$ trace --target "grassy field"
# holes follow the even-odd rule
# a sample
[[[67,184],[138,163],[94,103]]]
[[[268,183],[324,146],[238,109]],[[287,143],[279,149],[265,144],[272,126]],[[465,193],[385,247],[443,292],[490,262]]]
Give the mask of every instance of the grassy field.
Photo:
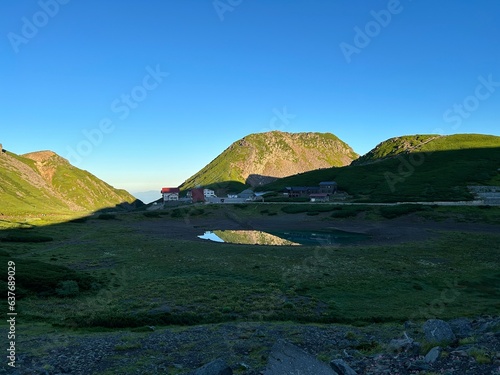
[[[342,247],[280,247],[222,244],[171,239],[142,233],[136,224],[147,225],[148,221],[182,222],[186,217],[172,212],[147,217],[140,213],[120,214],[103,220],[98,217],[28,229],[6,229],[0,232],[2,250],[0,256],[5,265],[9,259],[15,262],[18,293],[17,311],[25,323],[45,323],[63,327],[88,329],[93,328],[139,327],[149,325],[187,325],[237,320],[246,321],[342,322],[361,325],[373,322],[395,322],[433,317],[447,318],[485,314],[497,314],[500,309],[500,294],[496,286],[500,284],[500,234],[449,233],[431,241],[402,244]],[[499,208],[441,207],[418,211],[418,215],[441,220],[452,217],[464,221],[500,224]],[[242,217],[256,217],[273,212],[275,217],[294,215],[286,205],[249,205],[230,209]],[[379,208],[365,208],[373,220],[388,220]],[[198,215],[209,219],[219,209],[215,206],[198,211]],[[2,309],[7,310],[6,302],[2,301]],[[325,220],[339,220],[329,215]],[[19,238],[15,241],[8,240],[9,236]]]

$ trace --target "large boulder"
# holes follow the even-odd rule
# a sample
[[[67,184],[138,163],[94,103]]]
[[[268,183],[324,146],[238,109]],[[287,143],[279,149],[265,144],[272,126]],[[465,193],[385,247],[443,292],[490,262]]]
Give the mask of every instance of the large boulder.
[[[227,364],[223,359],[217,359],[207,364],[191,373],[191,375],[233,375],[233,371]]]
[[[424,322],[423,329],[427,342],[431,343],[442,344],[449,344],[455,341],[456,337],[452,330],[450,325],[446,322],[442,320],[436,319],[431,319]]]
[[[268,362],[268,364],[263,374],[266,375],[302,374],[327,375],[339,375],[335,371],[326,364],[320,361],[296,346],[282,340],[278,340],[273,346],[271,352]]]
[[[454,334],[459,338],[465,338],[471,336],[473,333],[473,329],[470,320],[466,318],[459,318],[449,321],[450,327],[451,327]]]

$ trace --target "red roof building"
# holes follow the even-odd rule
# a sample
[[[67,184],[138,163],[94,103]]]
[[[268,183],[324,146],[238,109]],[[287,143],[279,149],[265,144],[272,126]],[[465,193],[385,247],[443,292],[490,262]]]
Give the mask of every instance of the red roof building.
[[[173,188],[163,187],[161,191],[161,194],[170,193],[175,193],[179,194],[180,193],[180,189],[178,188]]]
[[[179,188],[172,188],[164,187],[163,189],[162,187],[161,193],[163,196],[163,198],[164,202],[171,201],[175,201],[179,200],[179,196],[180,190]]]

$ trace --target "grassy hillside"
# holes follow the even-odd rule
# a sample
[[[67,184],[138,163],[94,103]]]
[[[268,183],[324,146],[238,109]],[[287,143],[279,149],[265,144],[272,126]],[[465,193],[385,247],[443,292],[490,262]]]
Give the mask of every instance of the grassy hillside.
[[[221,183],[229,190],[239,190],[245,186],[258,186],[269,182],[281,177],[316,169],[347,165],[358,156],[349,146],[332,134],[328,133],[287,133],[275,131],[264,133],[252,134],[235,142],[214,160],[197,173],[185,181],[180,187],[184,190],[197,186],[213,186]]]
[[[450,151],[464,149],[477,149],[495,147],[499,147],[499,137],[495,136],[478,134],[460,134],[444,136],[434,134],[432,135],[410,135],[391,138],[382,142],[366,154],[353,161],[352,165],[358,165],[380,161],[382,159],[393,157],[401,154],[405,154],[413,152],[423,152]]]
[[[20,156],[9,152],[0,154],[0,214],[7,215],[51,214],[58,213],[95,211],[107,207],[111,207],[123,203],[132,203],[136,200],[127,191],[115,189],[88,172],[74,167],[66,160],[51,151],[42,151]]]
[[[398,154],[410,152],[417,152],[421,147],[441,136],[437,135],[411,135],[409,136],[394,137],[380,143],[373,149],[353,162],[352,165],[357,165],[372,162],[380,161],[380,159],[397,156]]]
[[[350,166],[313,171],[278,180],[262,188],[266,190],[280,190],[287,186],[317,185],[320,181],[334,180],[339,184],[339,188],[349,193],[355,200],[388,202],[403,201],[466,200],[473,198],[465,186],[471,184],[500,184],[500,179],[498,169],[500,165],[500,137],[468,134],[466,135],[397,137],[382,143]]]

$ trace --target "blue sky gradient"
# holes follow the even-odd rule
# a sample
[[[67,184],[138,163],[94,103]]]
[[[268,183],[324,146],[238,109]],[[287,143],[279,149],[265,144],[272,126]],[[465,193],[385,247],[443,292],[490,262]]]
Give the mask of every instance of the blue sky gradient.
[[[136,192],[178,185],[209,162],[234,141],[251,133],[275,130],[294,132],[316,131],[334,133],[362,155],[385,139],[399,135],[433,133],[479,133],[500,135],[500,1],[486,0],[476,3],[466,0],[337,1],[233,0],[152,0],[148,1],[4,0],[0,6],[0,102],[0,141],[6,149],[19,154],[39,150],[50,149],[115,186]]]

